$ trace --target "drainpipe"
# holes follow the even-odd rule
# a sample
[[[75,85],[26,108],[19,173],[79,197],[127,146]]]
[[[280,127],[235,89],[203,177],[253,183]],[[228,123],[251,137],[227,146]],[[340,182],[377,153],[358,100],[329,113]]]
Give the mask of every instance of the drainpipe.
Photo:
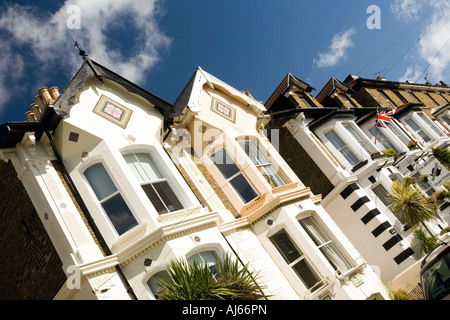
[[[99,242],[101,247],[107,256],[113,255],[106,242],[97,227],[84,202],[63,162],[61,157],[54,143],[53,138],[48,130],[45,126],[41,124],[44,131],[49,140],[50,144],[60,166],[61,166],[64,175],[67,179],[69,187],[79,203],[80,207],[84,214],[88,223]],[[118,264],[115,268],[119,276],[126,286],[127,292],[133,300],[138,300],[138,299],[133,289],[129,283],[123,271]]]
[[[221,232],[221,234],[234,254],[237,258],[239,262],[240,262],[242,266],[246,266],[245,265],[234,248],[233,247],[228,240],[225,235]],[[265,300],[268,300],[267,296],[264,293],[254,277],[250,274],[249,274],[253,281],[257,286],[259,290],[264,297]]]

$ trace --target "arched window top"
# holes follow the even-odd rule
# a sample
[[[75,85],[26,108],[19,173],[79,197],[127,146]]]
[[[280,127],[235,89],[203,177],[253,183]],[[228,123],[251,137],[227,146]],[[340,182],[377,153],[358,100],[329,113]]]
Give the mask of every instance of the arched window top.
[[[169,273],[167,270],[163,270],[158,272],[151,276],[147,282],[147,285],[151,291],[156,300],[157,298],[158,300],[158,295],[161,291],[161,286],[162,282],[166,277],[166,279],[170,277]]]
[[[189,255],[187,259],[190,264],[192,264],[196,263],[202,265],[207,265],[210,270],[215,278],[219,275],[218,266],[219,262],[219,258],[216,252],[217,251],[202,251]]]
[[[106,170],[102,163],[96,163],[85,169],[84,174],[91,188],[116,231],[120,235],[137,225],[138,223],[119,191]]]

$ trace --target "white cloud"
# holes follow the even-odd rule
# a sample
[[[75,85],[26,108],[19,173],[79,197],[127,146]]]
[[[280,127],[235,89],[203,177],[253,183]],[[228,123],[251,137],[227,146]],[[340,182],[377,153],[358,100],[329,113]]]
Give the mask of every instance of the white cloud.
[[[343,32],[336,34],[332,39],[331,45],[329,47],[327,52],[318,54],[318,59],[313,59],[313,64],[317,67],[321,68],[334,66],[346,58],[346,53],[347,49],[353,46],[351,38],[356,32],[356,28],[351,28]]]
[[[398,18],[402,20],[408,21],[416,19],[423,6],[423,0],[393,0],[390,5],[392,11],[396,16]]]
[[[430,17],[424,20],[424,27],[420,35],[420,41],[415,49],[416,53],[412,61],[413,66],[409,66],[407,70],[400,80],[407,78],[412,81],[423,82],[425,75],[431,82],[436,83],[441,80],[449,81],[448,76],[448,69],[450,66],[450,3],[445,0],[433,0],[429,4],[431,11]]]
[[[414,81],[420,77],[421,73],[422,73],[417,66],[412,67],[412,66],[408,67],[404,75],[402,75],[399,79],[399,81],[403,82],[407,80]]]
[[[9,60],[26,60],[28,66],[41,71],[53,68],[71,73],[77,70],[81,63],[81,58],[77,54],[69,35],[73,37],[88,54],[92,59],[111,69],[132,81],[138,83],[143,80],[146,74],[161,59],[161,52],[170,47],[171,39],[159,29],[157,18],[163,14],[161,0],[66,0],[60,9],[54,13],[36,6],[23,6],[16,4],[12,4],[5,6],[0,15],[0,31],[9,37],[2,37],[9,47],[15,47],[16,56],[2,56],[0,71],[13,71],[9,65]],[[79,8],[80,18],[79,30],[68,28],[67,21],[74,18],[70,5]],[[125,35],[126,44],[121,44],[116,37],[116,33]],[[6,82],[5,72],[0,78],[0,93]]]

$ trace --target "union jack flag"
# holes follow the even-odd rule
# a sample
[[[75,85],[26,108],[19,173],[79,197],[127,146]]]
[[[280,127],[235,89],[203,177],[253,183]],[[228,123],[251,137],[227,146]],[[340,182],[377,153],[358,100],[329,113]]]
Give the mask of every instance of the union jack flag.
[[[394,111],[392,110],[386,110],[388,111],[382,110],[377,110],[377,113],[375,121],[376,122],[376,126],[386,128],[389,124],[389,123],[392,118],[394,114]]]

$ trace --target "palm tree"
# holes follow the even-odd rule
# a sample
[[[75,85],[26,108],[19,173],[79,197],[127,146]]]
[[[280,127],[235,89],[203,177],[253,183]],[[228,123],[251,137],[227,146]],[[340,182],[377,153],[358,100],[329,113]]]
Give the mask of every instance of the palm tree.
[[[420,253],[423,254],[427,254],[438,245],[438,244],[435,238],[429,237],[421,229],[417,229],[413,231],[415,239],[418,241],[418,248]]]
[[[433,238],[435,238],[433,234],[424,223],[425,220],[433,218],[436,213],[436,206],[425,197],[420,190],[412,186],[412,184],[410,180],[405,179],[402,183],[397,180],[391,184],[391,193],[388,194],[389,208],[401,221],[411,227],[421,224]]]
[[[168,270],[168,274],[159,284],[161,290],[158,294],[158,299],[163,300],[257,300],[267,297],[255,281],[257,275],[249,270],[247,265],[241,266],[237,260],[233,260],[230,256],[225,255],[215,268],[211,268],[206,264],[198,262],[195,260],[191,263],[183,259],[173,261],[169,263]]]

